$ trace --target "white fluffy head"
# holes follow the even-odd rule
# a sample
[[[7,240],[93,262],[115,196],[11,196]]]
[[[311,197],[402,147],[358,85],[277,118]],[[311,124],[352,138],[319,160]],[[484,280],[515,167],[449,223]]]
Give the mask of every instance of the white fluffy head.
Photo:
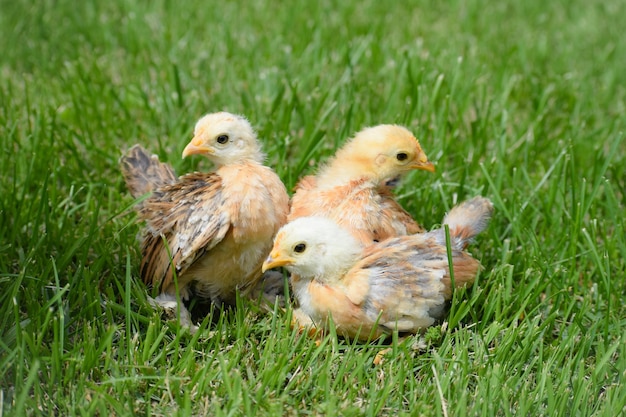
[[[195,124],[194,136],[183,152],[183,157],[194,154],[201,154],[206,156],[218,165],[226,165],[248,161],[263,162],[264,156],[255,133],[251,125],[244,117],[225,112],[206,114]]]
[[[285,266],[291,272],[303,279],[311,279],[315,278],[321,281],[330,281],[338,279],[355,264],[362,252],[362,246],[348,231],[329,218],[319,217],[301,217],[287,224],[280,229],[275,239],[273,249],[263,266],[264,270],[279,266]]]

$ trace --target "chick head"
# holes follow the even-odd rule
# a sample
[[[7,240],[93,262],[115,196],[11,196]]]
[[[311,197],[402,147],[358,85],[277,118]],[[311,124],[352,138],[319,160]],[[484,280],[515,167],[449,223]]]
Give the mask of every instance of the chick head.
[[[401,126],[395,125],[379,125],[374,127],[367,128],[357,133],[354,138],[340,149],[328,167],[335,177],[339,178],[354,177],[366,177],[378,183],[394,178],[405,173],[410,170],[419,169],[434,172],[436,167],[429,161],[419,142],[409,130]]]
[[[263,271],[281,266],[285,266],[290,272],[297,275],[302,279],[317,279],[321,281],[329,281],[341,277],[358,259],[363,249],[360,243],[346,230],[329,218],[321,217],[301,217],[283,226],[276,235],[273,248],[262,266]]]
[[[264,157],[255,133],[249,122],[242,116],[231,114],[224,111],[203,116],[195,125],[194,136],[190,143],[184,149],[182,154],[183,158],[196,154],[204,155],[218,165],[226,165],[251,160],[262,163]]]

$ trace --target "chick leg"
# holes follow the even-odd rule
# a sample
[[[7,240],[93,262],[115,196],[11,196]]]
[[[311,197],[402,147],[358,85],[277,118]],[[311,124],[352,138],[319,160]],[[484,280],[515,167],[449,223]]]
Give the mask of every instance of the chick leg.
[[[178,318],[179,325],[186,328],[193,334],[198,330],[198,326],[192,323],[191,316],[189,312],[182,302],[179,302],[175,296],[165,293],[163,293],[154,298],[148,296],[148,301],[153,308],[162,310],[169,321]]]
[[[375,356],[374,360],[373,361],[373,365],[377,366],[381,364],[384,360],[386,355],[390,352],[393,351],[393,347],[389,347],[379,351]],[[398,338],[397,344],[399,344],[403,342],[407,337],[408,336],[403,336]]]
[[[310,338],[314,338],[317,346],[321,345],[321,341],[324,336],[324,330],[317,327],[310,317],[299,308],[295,308],[292,313],[291,327],[296,328],[299,334],[304,334]]]
[[[282,273],[277,271],[266,271],[258,282],[250,292],[249,297],[254,300],[261,300],[262,304],[270,310],[273,310],[274,305],[277,301],[279,307],[285,307],[286,303],[285,296],[285,279]]]

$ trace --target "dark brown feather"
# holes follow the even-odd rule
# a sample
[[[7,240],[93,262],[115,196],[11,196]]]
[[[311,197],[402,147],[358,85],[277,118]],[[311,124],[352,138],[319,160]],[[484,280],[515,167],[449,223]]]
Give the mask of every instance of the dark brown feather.
[[[123,176],[127,186],[132,196],[137,198],[156,189],[176,182],[177,178],[172,168],[167,164],[160,162],[156,155],[150,155],[144,148],[139,145],[135,145],[124,155],[120,159],[120,165]]]
[[[230,228],[230,220],[224,207],[221,178],[213,173],[193,173],[181,177],[177,184],[167,185],[154,191],[152,196],[144,201],[139,213],[148,226],[142,247],[143,258],[141,268],[143,280],[147,283],[166,289],[172,282],[174,273],[181,275],[198,259],[222,240]]]

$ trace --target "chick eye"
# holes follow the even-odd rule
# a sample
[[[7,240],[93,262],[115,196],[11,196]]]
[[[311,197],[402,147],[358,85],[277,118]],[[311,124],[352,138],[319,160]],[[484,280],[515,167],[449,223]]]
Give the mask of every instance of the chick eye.
[[[401,152],[397,154],[396,157],[398,161],[403,161],[407,160],[408,156],[407,153]]]
[[[223,144],[227,143],[229,139],[228,135],[221,135],[216,138],[218,139],[216,139],[219,144]]]
[[[300,243],[296,245],[295,245],[293,249],[294,252],[297,253],[302,253],[306,250],[306,246],[304,243]]]

